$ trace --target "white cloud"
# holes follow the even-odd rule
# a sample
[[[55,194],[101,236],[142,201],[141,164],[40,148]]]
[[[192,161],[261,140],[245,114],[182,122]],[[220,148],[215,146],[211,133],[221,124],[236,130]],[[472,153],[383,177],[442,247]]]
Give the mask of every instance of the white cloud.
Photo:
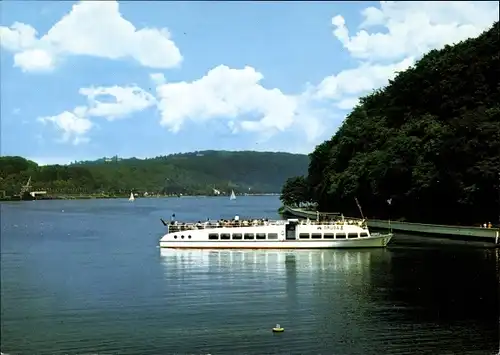
[[[36,162],[39,166],[52,165],[58,164],[61,165],[66,165],[71,163],[71,159],[66,157],[51,157],[53,156],[45,157],[35,157],[31,156],[33,157],[26,157],[26,159]]]
[[[136,86],[122,87],[94,87],[81,89],[80,93],[88,97],[87,105],[59,115],[86,120],[92,117],[103,117],[111,121],[156,105],[161,115],[160,124],[175,133],[186,127],[187,122],[204,123],[214,120],[223,120],[232,133],[252,132],[258,135],[259,142],[268,140],[279,132],[299,132],[306,146],[316,142],[328,129],[328,134],[345,118],[345,110],[351,110],[359,101],[359,97],[387,84],[398,72],[408,68],[427,51],[477,35],[492,25],[498,15],[498,3],[458,2],[423,3],[407,2],[382,2],[380,8],[368,7],[362,11],[361,31],[354,35],[350,35],[345,20],[340,14],[332,18],[335,36],[352,56],[358,60],[356,67],[343,70],[326,77],[316,85],[311,85],[301,93],[293,94],[285,93],[277,88],[267,88],[262,85],[263,74],[250,66],[238,69],[220,65],[210,70],[201,78],[191,81],[168,82],[162,73],[150,73],[149,78],[156,86],[156,97]],[[101,42],[96,42],[102,31],[97,34],[87,22],[78,32],[79,43],[70,43],[65,35],[69,30],[63,31],[55,26],[46,34],[52,38],[48,43],[59,43],[54,47],[37,47],[38,42],[31,39],[36,37],[36,31],[21,24],[15,24],[15,30],[23,36],[8,36],[4,47],[23,53],[34,48],[52,54],[52,48],[68,48],[67,53],[97,55],[112,58],[118,58],[127,55],[140,61],[140,57],[132,51],[134,40],[122,46],[120,40],[130,39],[140,31],[130,30],[131,24],[119,16],[117,4],[112,3],[107,10],[106,20],[110,22],[111,30],[104,34],[104,42],[112,45],[100,47]],[[125,28],[129,28],[127,38],[117,34],[118,22]],[[56,123],[62,121],[53,117],[52,122],[65,132],[69,126]],[[375,26],[385,27],[385,32],[368,32]],[[59,22],[67,25],[74,22],[64,19]],[[106,96],[114,96],[113,101],[105,100]],[[104,19],[96,15],[97,24]],[[95,11],[94,7],[89,6],[86,11]],[[82,34],[89,30],[88,38]],[[68,17],[77,12],[74,8]],[[79,137],[85,134],[71,133]],[[84,133],[91,129],[91,124]]]
[[[360,31],[354,35],[350,36],[344,18],[340,15],[333,17],[332,22],[334,29],[333,34],[343,45],[353,57],[369,60],[397,60],[408,57],[418,57],[432,49],[440,49],[446,44],[452,44],[478,35],[498,20],[499,7],[498,2],[486,1],[471,2],[429,1],[424,2],[416,1],[380,1],[380,8],[368,7],[362,11],[363,20]],[[373,26],[381,26],[385,28],[384,32],[369,33],[367,29]]]
[[[145,110],[147,108],[153,106],[156,102],[155,97],[137,86],[121,87],[117,85],[112,87],[102,87],[80,88],[79,93],[87,97],[88,101],[88,107],[85,112],[86,116],[103,117],[111,121],[117,119],[126,117],[133,113]],[[114,102],[105,102],[99,101],[99,98],[104,96],[113,97]]]
[[[51,123],[62,132],[61,142],[71,142],[75,145],[88,142],[88,137],[84,136],[93,126],[92,122],[86,118],[77,115],[82,112],[78,108],[73,112],[66,111],[56,116],[42,117],[37,120],[45,124]]]
[[[150,78],[154,84],[155,83],[156,85],[160,85],[165,83],[166,81],[165,77],[163,73],[152,73],[151,75],[150,73]]]
[[[361,10],[362,22],[359,27],[363,29],[353,36],[349,36],[349,31],[344,19],[340,14],[332,17],[333,34],[353,57],[361,60],[356,68],[347,69],[323,79],[312,92],[315,100],[334,101],[337,108],[343,110],[352,109],[359,101],[359,97],[365,95],[373,90],[384,86],[400,72],[413,65],[417,59],[430,50],[439,49],[445,45],[476,36],[490,27],[498,17],[498,3],[494,2],[405,2],[381,1],[380,8],[370,7]],[[385,32],[367,32],[375,26],[385,27]]]
[[[379,64],[361,63],[357,68],[344,70],[336,75],[329,76],[323,79],[321,83],[317,86],[316,98],[321,99],[329,99],[342,100],[346,95],[350,96],[363,94],[376,88],[387,84],[388,80],[394,78],[396,73],[404,70],[414,64],[414,58],[407,58],[399,62],[392,64],[381,65]]]
[[[25,23],[14,22],[10,29],[4,26],[0,26],[0,31],[1,45],[8,50],[14,52],[26,49],[32,48],[36,44],[37,40],[36,41],[37,32],[34,28],[29,25],[23,24]]]
[[[39,49],[29,49],[15,54],[14,59],[14,66],[20,68],[24,72],[38,72],[51,71],[55,66],[54,59],[49,52]]]
[[[359,98],[347,98],[338,102],[336,105],[339,109],[344,110],[350,110],[354,108],[359,102]]]
[[[455,3],[444,2],[438,3],[404,3],[382,2],[380,8],[369,7],[362,11],[363,21],[362,27],[385,26],[389,33],[369,33],[364,30],[351,38],[343,16],[333,16],[334,35],[354,57],[362,59],[358,66],[324,78],[319,84],[298,95],[286,95],[278,89],[266,89],[260,83],[264,76],[249,65],[243,69],[232,69],[221,65],[209,71],[203,78],[190,82],[165,83],[163,75],[151,75],[151,79],[158,83],[157,94],[162,118],[160,123],[174,132],[179,131],[187,120],[198,122],[223,118],[228,120],[228,127],[234,133],[245,131],[260,132],[266,138],[297,125],[313,139],[320,136],[326,124],[323,119],[342,116],[339,110],[351,110],[359,101],[359,97],[379,87],[384,86],[400,72],[413,65],[416,59],[429,50],[477,35],[491,25],[495,18],[495,4]]]
[[[157,86],[158,106],[161,113],[161,125],[168,127],[171,132],[178,132],[186,121],[202,122],[214,119],[227,119],[229,127],[233,132],[243,131],[256,132],[267,139],[277,132],[286,130],[301,119],[306,119],[310,120],[309,138],[313,139],[317,136],[316,124],[316,117],[312,115],[306,103],[297,96],[286,95],[277,88],[268,89],[259,84],[264,76],[253,68],[248,66],[242,69],[234,69],[221,65],[210,70],[203,78],[190,82],[163,83]]]
[[[15,22],[10,28],[0,25],[1,46],[14,53],[14,65],[25,71],[45,71],[53,69],[60,59],[72,55],[84,55],[112,59],[132,58],[145,67],[158,68],[170,68],[178,66],[182,60],[181,53],[171,38],[170,34],[166,28],[148,28],[136,29],[132,23],[122,17],[117,1],[84,1],[74,4],[71,11],[60,20],[40,39],[36,30],[31,25]]]
[[[154,105],[157,101],[153,96],[137,86],[119,87],[121,86],[114,86],[112,87],[102,87],[80,88],[79,93],[87,97],[88,106],[76,106],[72,112],[66,111],[56,116],[44,117],[38,118],[38,121],[44,123],[50,122],[63,133],[62,142],[71,142],[76,145],[90,141],[85,135],[93,128],[94,124],[90,121],[89,117],[101,117],[111,121],[121,118],[124,118],[132,114],[143,110]],[[103,102],[99,100],[103,96],[112,97],[114,102]]]

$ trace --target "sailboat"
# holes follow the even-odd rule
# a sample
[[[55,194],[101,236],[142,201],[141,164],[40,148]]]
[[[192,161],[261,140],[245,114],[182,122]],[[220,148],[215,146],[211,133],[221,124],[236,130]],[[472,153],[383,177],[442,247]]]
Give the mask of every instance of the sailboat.
[[[234,191],[234,190],[231,191],[230,200],[235,200],[236,198]]]
[[[134,201],[135,199],[133,192],[131,192],[129,199],[129,201]]]

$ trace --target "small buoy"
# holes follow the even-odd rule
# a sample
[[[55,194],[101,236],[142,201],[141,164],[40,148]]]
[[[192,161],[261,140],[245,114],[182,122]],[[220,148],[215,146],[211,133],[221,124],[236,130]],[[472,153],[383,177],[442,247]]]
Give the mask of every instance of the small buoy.
[[[283,332],[284,330],[285,329],[281,327],[280,324],[276,324],[276,326],[271,330],[276,333]]]

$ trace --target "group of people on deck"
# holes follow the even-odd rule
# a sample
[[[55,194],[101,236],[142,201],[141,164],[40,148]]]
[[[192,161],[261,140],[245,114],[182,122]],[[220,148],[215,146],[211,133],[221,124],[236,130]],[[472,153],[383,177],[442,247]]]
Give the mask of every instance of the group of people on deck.
[[[269,225],[270,223],[269,219],[265,218],[257,219],[245,219],[241,220],[237,215],[232,220],[227,219],[220,219],[216,221],[212,221],[207,218],[206,222],[199,221],[192,223],[178,222],[175,218],[175,214],[173,214],[169,226],[172,231],[177,230],[190,230],[210,228],[235,227],[241,227],[262,226]],[[321,218],[320,221],[312,221],[308,218],[305,220],[300,220],[299,224],[305,225],[314,224],[355,224],[362,225],[364,221],[345,220],[343,221],[331,218]],[[285,223],[285,221],[281,221],[272,223],[281,223],[279,222]]]
[[[217,221],[212,221],[208,219],[204,222],[199,221],[195,223],[180,223],[173,219],[171,221],[169,227],[174,229],[177,228],[180,230],[189,230],[210,228],[233,227],[260,226],[269,224],[269,220],[266,218],[257,219],[249,220],[241,220],[236,217],[230,220],[226,219],[220,219]]]
[[[481,225],[481,228],[492,228],[492,223],[490,222],[486,223],[485,223]]]

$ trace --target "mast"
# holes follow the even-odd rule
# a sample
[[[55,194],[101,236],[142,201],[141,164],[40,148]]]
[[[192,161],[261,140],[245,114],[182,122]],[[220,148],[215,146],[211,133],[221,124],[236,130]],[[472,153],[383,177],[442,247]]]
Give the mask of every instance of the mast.
[[[359,203],[358,199],[356,198],[358,197],[354,197],[356,203],[361,215],[364,220],[365,218],[362,211],[361,206]]]

